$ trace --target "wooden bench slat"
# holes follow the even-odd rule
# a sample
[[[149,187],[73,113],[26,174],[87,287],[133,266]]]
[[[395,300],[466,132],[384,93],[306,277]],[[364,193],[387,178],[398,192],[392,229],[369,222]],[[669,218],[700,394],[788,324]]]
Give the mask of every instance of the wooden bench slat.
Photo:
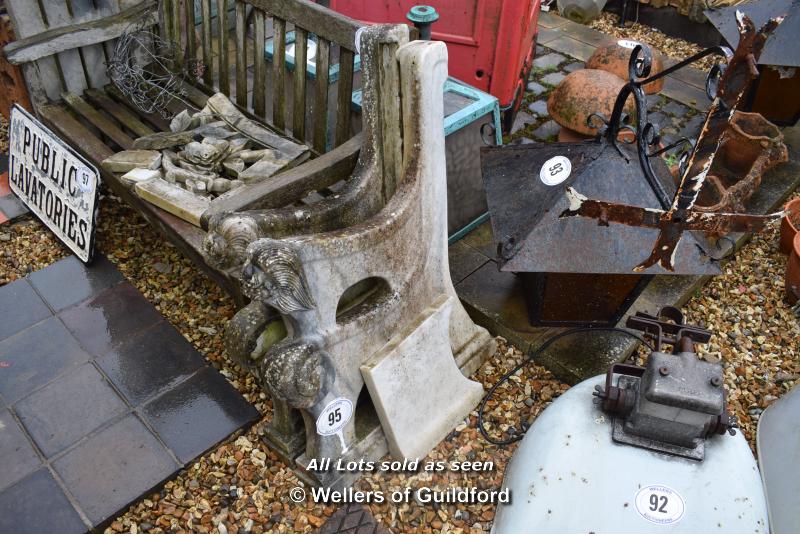
[[[118,145],[124,149],[131,149],[134,140],[109,119],[85,101],[79,96],[72,93],[62,93],[62,98],[66,104],[76,113],[83,117],[105,135],[111,139]]]
[[[203,75],[203,80],[206,85],[213,86],[213,81],[214,63],[212,49],[211,12],[211,7],[210,0],[201,0],[202,16],[201,25],[202,23],[202,42],[203,62],[205,67]]]
[[[44,121],[64,138],[69,140],[70,144],[99,167],[100,162],[114,154],[114,151],[70,114],[67,110],[60,106],[52,104],[47,104],[38,108],[40,114]]]
[[[273,94],[273,125],[281,132],[285,131],[285,106],[285,73],[286,25],[285,21],[277,17],[273,17],[273,82],[272,86]]]
[[[181,33],[181,4],[180,0],[171,0],[171,12],[172,14],[171,18],[172,26],[171,30],[172,38],[179,53],[178,53],[174,59],[176,68],[180,69],[183,65],[183,55],[179,51],[183,51]]]
[[[266,107],[266,89],[265,68],[263,56],[265,48],[265,16],[263,11],[256,8],[254,18],[255,29],[254,50],[254,69],[253,104],[254,115],[262,119],[265,117]]]
[[[84,93],[84,97],[94,104],[98,106],[111,115],[123,125],[134,133],[138,137],[148,135],[154,133],[154,130],[149,127],[139,120],[139,118],[127,108],[120,105],[109,98],[106,94],[99,90],[95,89],[87,89]]]
[[[351,50],[355,50],[355,33],[362,26],[358,21],[324,7],[310,0],[295,0],[288,2],[269,0],[247,0],[250,4],[275,16],[299,26],[321,38],[334,42]]]
[[[112,84],[108,84],[105,88],[106,95],[108,95],[120,105],[126,106],[139,117],[154,127],[155,130],[160,131],[169,131],[169,127],[170,121],[168,121],[156,113],[145,113],[135,108],[121,92],[117,87]]]
[[[247,107],[247,93],[248,89],[247,72],[247,54],[246,31],[246,4],[238,0],[236,2],[236,103],[241,107]]]
[[[192,62],[197,59],[197,48],[195,26],[195,0],[184,0],[186,27],[186,55],[187,61]]]
[[[219,26],[218,33],[219,51],[218,62],[219,68],[218,73],[219,85],[220,91],[226,95],[230,95],[230,86],[228,56],[229,34],[228,21],[227,0],[217,0],[218,26]]]
[[[293,75],[293,109],[292,128],[294,136],[297,140],[305,141],[306,134],[305,125],[306,103],[306,76],[307,50],[307,31],[299,27],[295,27],[295,67]]]
[[[338,146],[345,142],[350,136],[350,112],[352,96],[354,65],[354,53],[348,49],[342,48],[340,50],[339,63],[340,67],[338,85],[336,125],[335,138],[335,146]]]
[[[326,152],[327,138],[328,101],[330,54],[330,42],[326,39],[322,38],[318,38],[317,48],[314,121],[313,147],[320,154]]]
[[[7,45],[4,50],[9,62],[17,64],[35,61],[44,57],[81,47],[100,43],[118,37],[133,23],[139,23],[146,16],[145,24],[156,24],[157,20],[156,15],[147,13],[156,3],[152,0],[148,0],[110,16],[90,21],[64,25],[21,38]],[[69,17],[65,4],[54,2],[42,2],[52,27],[53,21]],[[27,9],[35,8],[35,3],[31,2]]]

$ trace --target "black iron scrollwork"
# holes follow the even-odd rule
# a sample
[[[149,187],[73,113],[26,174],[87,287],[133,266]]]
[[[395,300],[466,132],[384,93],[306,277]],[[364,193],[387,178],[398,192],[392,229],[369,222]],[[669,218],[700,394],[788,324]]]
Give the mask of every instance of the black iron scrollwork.
[[[640,164],[645,177],[655,192],[663,209],[667,210],[672,205],[672,200],[655,174],[649,159],[680,147],[685,147],[679,163],[682,175],[694,144],[692,140],[683,137],[665,147],[659,147],[661,139],[658,125],[648,121],[646,96],[644,90],[644,86],[662,78],[690,64],[710,55],[722,56],[727,63],[734,53],[729,48],[722,46],[708,48],[651,76],[653,55],[649,45],[637,44],[632,51],[628,66],[628,81],[618,94],[610,119],[598,113],[591,114],[586,121],[592,127],[598,127],[600,122],[605,126],[603,134],[612,145],[625,157],[619,146],[620,142],[629,144],[636,143]],[[706,81],[706,94],[712,101],[716,95],[719,80],[725,69],[725,64],[716,63],[709,71]],[[633,120],[624,110],[626,101],[633,95],[635,106],[635,116]],[[620,131],[630,131],[634,136],[620,136]]]

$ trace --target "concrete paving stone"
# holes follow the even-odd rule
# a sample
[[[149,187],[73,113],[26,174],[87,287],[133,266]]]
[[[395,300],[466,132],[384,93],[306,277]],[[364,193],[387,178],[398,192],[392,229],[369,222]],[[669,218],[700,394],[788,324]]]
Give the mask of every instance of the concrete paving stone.
[[[538,100],[528,105],[528,110],[540,116],[549,116],[547,108],[547,100]]]
[[[594,52],[596,46],[591,45],[566,35],[560,30],[554,30],[560,32],[547,42],[547,46],[555,50],[560,53],[570,56],[580,61],[587,61]]]
[[[221,374],[211,367],[205,367],[189,379],[145,405],[142,411],[145,417],[164,442],[175,454],[182,463],[188,463],[241,427],[256,420],[259,416],[258,412],[231,386]]]
[[[535,58],[533,62],[533,68],[545,69],[554,68],[567,59],[566,57],[557,53],[553,52]]]
[[[518,145],[533,144],[537,142],[527,137],[520,137],[510,142],[509,144],[514,145]]]
[[[0,196],[0,212],[4,215],[7,220],[12,221],[17,218],[28,213],[30,211],[21,200],[13,194]]]
[[[0,491],[12,485],[31,473],[41,465],[39,456],[21,428],[8,409],[3,409],[0,413],[0,458],[3,458],[3,467],[0,471]]]
[[[488,261],[490,260],[462,242],[457,242],[448,247],[449,262],[449,266],[452,282],[455,284],[464,279]]]
[[[543,141],[548,139],[555,135],[557,135],[560,129],[561,128],[559,124],[552,120],[546,122],[540,126],[533,132],[533,136],[538,139]]]
[[[15,408],[20,420],[45,456],[50,458],[68,447],[115,417],[125,412],[129,408],[96,368],[91,363],[87,363],[63,375],[18,403]]]
[[[704,90],[685,83],[667,75],[661,94],[684,105],[695,109],[699,111],[705,111],[709,109],[710,102]]]
[[[527,113],[523,111],[519,111],[516,115],[513,122],[510,133],[512,134],[529,125],[534,123],[535,121],[534,117]]]
[[[538,32],[537,42],[541,43],[543,45],[548,46],[550,42],[559,38],[563,35],[558,29],[541,27]]]
[[[553,86],[557,86],[566,76],[560,72],[552,72],[542,77],[540,80],[542,83]]]
[[[563,69],[566,73],[571,73],[581,69],[585,68],[585,63],[583,62],[574,62],[565,66]]]
[[[96,433],[55,461],[53,467],[92,523],[96,525],[118,512],[172,475],[179,467],[174,460],[155,437],[135,415],[131,414]]]
[[[61,312],[60,316],[65,325],[88,351],[96,356],[102,356],[138,332],[154,324],[163,319],[151,304],[131,284],[123,283],[108,288],[93,298]]]
[[[540,95],[548,89],[536,82],[531,81],[527,84],[526,88],[526,92],[530,93],[536,96]]]
[[[7,364],[0,369],[0,393],[8,404],[12,404],[34,390],[40,387],[71,368],[90,359],[90,355],[84,350],[56,317],[51,317],[30,328],[0,342],[0,357]]]
[[[671,101],[664,106],[663,105],[662,111],[667,114],[671,116],[679,117],[683,117],[688,111],[688,107],[678,102],[674,101]]]
[[[133,406],[137,406],[154,395],[158,394],[187,378],[204,365],[204,359],[189,342],[165,320],[142,331],[118,347],[112,349],[106,354],[95,361],[112,382]]]
[[[26,280],[21,279],[0,287],[0,341],[42,320],[51,315],[50,310]]]
[[[99,293],[103,290],[123,280],[122,274],[104,256],[98,255],[90,266],[86,266],[74,255],[59,261],[45,269],[34,272],[28,277],[31,284],[51,307],[57,312],[87,299]]]
[[[492,233],[491,224],[488,222],[483,224],[465,236],[461,241],[481,254],[488,259],[495,259],[497,255]]]
[[[0,493],[0,532],[11,534],[40,534],[47,533],[70,534],[84,533],[88,529],[48,470],[43,468]]]
[[[699,134],[703,124],[706,118],[705,114],[699,114],[690,118],[682,127],[679,131],[680,135],[685,136],[689,138],[696,138]]]
[[[537,44],[535,50],[535,56],[539,56],[548,53],[547,49],[542,46]]]
[[[648,121],[659,126],[661,128],[663,128],[671,123],[670,118],[662,112],[659,112],[648,114]]]

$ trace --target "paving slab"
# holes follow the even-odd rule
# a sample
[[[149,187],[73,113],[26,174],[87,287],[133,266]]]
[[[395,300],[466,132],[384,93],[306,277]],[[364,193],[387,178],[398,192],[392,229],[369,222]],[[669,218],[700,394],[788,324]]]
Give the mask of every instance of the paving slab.
[[[28,278],[31,284],[51,308],[57,312],[75,304],[79,303],[97,294],[101,291],[123,280],[121,273],[103,256],[96,257],[91,269],[86,269],[81,261],[75,255],[53,265],[49,268],[31,273]]]
[[[90,362],[85,364],[63,375],[16,404],[15,410],[22,423],[46,457],[52,457],[113,418],[127,411],[127,406],[101,374]]]
[[[193,459],[259,417],[258,412],[205,360],[105,258],[99,256],[89,268],[72,256],[0,289],[0,459],[0,532],[80,532],[98,530],[140,496],[158,486]]]
[[[50,312],[47,306],[30,285],[27,280],[18,280],[0,287],[0,332],[0,339],[4,339],[50,316]]]
[[[0,354],[6,363],[0,370],[0,394],[8,404],[11,404],[65,372],[89,360],[90,356],[57,318],[51,316],[35,325],[0,342]]]
[[[143,409],[143,415],[182,463],[187,463],[241,427],[245,422],[253,420],[255,409],[239,395],[226,395],[231,387],[222,375],[212,368],[206,366],[189,379],[150,402]]]
[[[3,467],[0,471],[0,491],[14,484],[40,467],[40,459],[34,447],[19,424],[8,409],[2,409],[0,413],[0,458],[3,458]]]
[[[534,59],[533,64],[533,68],[548,69],[555,68],[561,63],[567,60],[567,57],[557,53],[552,52],[547,54],[540,56]]]
[[[18,534],[39,534],[46,533],[73,534],[83,533],[87,530],[84,523],[48,470],[40,469],[15,485],[0,493],[0,532]]]
[[[530,93],[536,96],[540,95],[547,90],[544,86],[536,82],[531,81],[527,84],[526,88],[526,92]]]
[[[162,482],[167,474],[175,472],[180,466],[156,438],[135,415],[128,415],[123,419],[93,435],[78,447],[72,449],[53,463],[53,467],[93,524],[98,524]]]
[[[528,110],[540,116],[548,116],[547,100],[538,100],[528,105]]]

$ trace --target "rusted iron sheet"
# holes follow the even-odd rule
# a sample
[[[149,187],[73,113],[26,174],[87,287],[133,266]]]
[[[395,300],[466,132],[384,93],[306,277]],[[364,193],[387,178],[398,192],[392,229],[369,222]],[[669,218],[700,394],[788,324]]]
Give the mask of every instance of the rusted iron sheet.
[[[620,152],[609,143],[589,141],[585,143],[569,143],[562,146],[534,144],[484,151],[483,172],[494,238],[498,252],[498,260],[503,271],[518,272],[629,274],[640,260],[642,252],[652,244],[659,232],[659,228],[618,225],[611,231],[598,225],[593,219],[581,217],[559,218],[560,214],[571,206],[563,188],[568,184],[606,202],[661,207],[658,196],[648,181],[643,178],[634,146],[620,145]],[[704,238],[690,233],[676,263],[675,274],[719,274],[719,267],[703,252]],[[546,186],[540,176],[541,163],[559,155],[568,155],[570,161],[577,162],[568,178],[558,185]],[[653,165],[661,184],[671,196],[676,188],[665,164],[660,158],[654,158]],[[647,274],[669,274],[668,270],[655,265]]]
[[[660,231],[650,256],[634,268],[638,273],[658,264],[668,271],[674,271],[677,246],[690,220],[693,225],[711,227],[715,233],[726,233],[742,226],[758,227],[762,219],[753,216],[725,214],[705,214],[701,217],[693,215],[692,209],[719,147],[723,133],[728,126],[736,107],[750,83],[758,74],[756,63],[768,37],[782,21],[782,17],[770,20],[758,31],[750,19],[738,11],[737,18],[740,35],[739,43],[719,81],[717,92],[707,115],[696,144],[689,157],[671,207],[666,213],[644,208],[637,210],[624,209],[612,210],[610,204],[603,205],[589,202],[587,198],[572,193],[570,209],[564,211],[563,216],[581,215],[596,218],[603,224],[607,224],[610,216],[616,216],[623,225],[658,227]],[[766,216],[765,222],[779,215]],[[718,222],[709,220],[719,216]]]

